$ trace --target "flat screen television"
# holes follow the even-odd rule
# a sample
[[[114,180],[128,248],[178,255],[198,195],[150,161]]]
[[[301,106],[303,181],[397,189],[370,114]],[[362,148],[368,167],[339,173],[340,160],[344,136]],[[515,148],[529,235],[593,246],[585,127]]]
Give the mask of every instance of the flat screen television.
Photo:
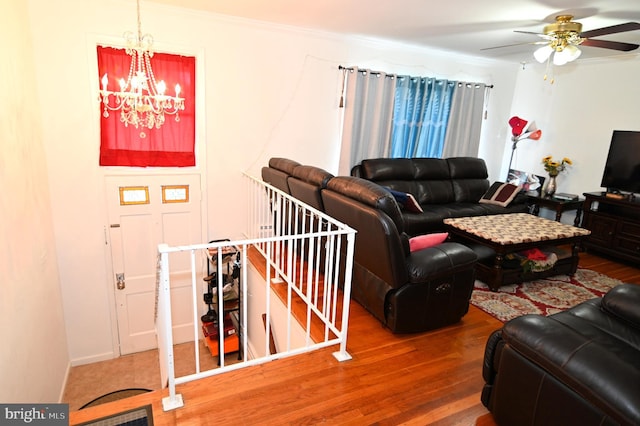
[[[607,189],[607,192],[621,192],[640,193],[640,131],[627,131],[615,130],[613,133],[602,179],[601,186]]]

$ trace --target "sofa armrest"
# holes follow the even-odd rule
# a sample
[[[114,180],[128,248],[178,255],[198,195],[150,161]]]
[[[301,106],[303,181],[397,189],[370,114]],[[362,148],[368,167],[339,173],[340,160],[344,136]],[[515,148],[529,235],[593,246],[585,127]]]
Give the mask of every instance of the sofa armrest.
[[[552,318],[535,315],[525,315],[510,321],[503,327],[502,337],[507,345],[527,359],[537,365],[595,406],[607,413],[612,413],[614,418],[624,424],[637,424],[640,420],[640,407],[636,401],[640,401],[640,370],[637,364],[621,362],[616,352],[598,343],[574,329]],[[636,351],[631,346],[621,342],[627,351]]]
[[[502,329],[494,330],[487,340],[483,362],[483,368],[482,372],[483,378],[487,384],[492,385],[495,379],[497,363],[499,363],[501,350],[504,346],[504,342],[502,338]]]
[[[602,298],[602,309],[609,314],[620,320],[628,323],[636,328],[640,328],[640,285],[634,284],[623,284],[612,289]]]
[[[477,259],[475,252],[462,244],[450,242],[445,242],[435,246],[412,252],[406,259],[408,275],[408,279],[410,283],[421,283],[426,282],[442,274],[447,274],[473,266]]]

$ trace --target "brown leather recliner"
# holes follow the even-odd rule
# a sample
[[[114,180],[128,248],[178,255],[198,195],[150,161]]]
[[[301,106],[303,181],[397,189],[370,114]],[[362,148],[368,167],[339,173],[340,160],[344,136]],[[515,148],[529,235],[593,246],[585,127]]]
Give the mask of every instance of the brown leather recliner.
[[[472,250],[460,244],[448,242],[418,251],[410,252],[408,236],[404,232],[402,215],[394,197],[382,187],[372,182],[356,177],[339,176],[331,179],[322,191],[322,200],[326,213],[357,230],[352,283],[352,296],[394,333],[408,333],[425,331],[458,322],[467,313],[474,280],[474,267],[477,257]]]

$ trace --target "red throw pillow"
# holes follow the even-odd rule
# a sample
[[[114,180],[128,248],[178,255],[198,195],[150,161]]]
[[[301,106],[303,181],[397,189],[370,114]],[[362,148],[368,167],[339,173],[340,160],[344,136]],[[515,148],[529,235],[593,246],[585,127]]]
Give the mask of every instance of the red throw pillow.
[[[409,239],[409,244],[411,252],[420,250],[437,245],[443,242],[447,239],[449,234],[446,232],[440,233],[427,234],[414,237]]]

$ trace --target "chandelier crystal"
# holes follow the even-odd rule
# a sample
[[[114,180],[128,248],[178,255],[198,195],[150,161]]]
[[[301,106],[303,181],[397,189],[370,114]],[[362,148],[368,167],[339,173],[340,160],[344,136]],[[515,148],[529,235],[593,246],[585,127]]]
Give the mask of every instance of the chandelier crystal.
[[[154,53],[152,49],[153,37],[149,34],[141,35],[140,4],[137,0],[137,15],[138,33],[127,32],[123,35],[126,42],[126,53],[131,56],[131,62],[128,77],[119,79],[119,91],[108,91],[108,74],[103,74],[101,81],[100,100],[103,106],[103,116],[108,119],[110,111],[120,111],[120,121],[126,126],[145,127],[149,129],[159,128],[165,123],[165,114],[175,116],[175,121],[180,122],[179,111],[184,110],[184,98],[180,97],[181,89],[179,84],[175,84],[175,96],[166,95],[166,85],[163,80],[157,81],[153,72],[150,60]],[[140,137],[145,137],[143,131]]]

